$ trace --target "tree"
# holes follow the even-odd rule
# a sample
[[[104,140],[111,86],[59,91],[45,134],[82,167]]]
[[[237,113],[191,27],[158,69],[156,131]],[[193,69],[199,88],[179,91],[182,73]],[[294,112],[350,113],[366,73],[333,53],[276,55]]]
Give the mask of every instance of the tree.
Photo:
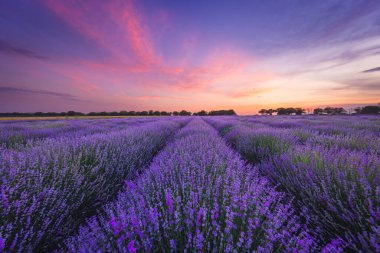
[[[285,115],[287,112],[285,108],[281,107],[276,109],[278,115]]]
[[[75,112],[73,111],[68,111],[66,115],[69,116],[75,116]]]
[[[265,109],[260,109],[259,112],[261,115],[265,115],[267,112],[267,110]]]
[[[356,114],[360,114],[362,109],[361,107],[356,107],[358,108],[354,108],[354,110]]]
[[[85,114],[80,112],[70,111],[69,111],[65,114],[68,116],[84,116]]]
[[[295,113],[296,115],[300,115],[305,114],[305,109],[301,108],[295,108]]]
[[[380,106],[366,106],[364,107],[363,107],[360,113],[363,114],[379,114],[380,112]]]
[[[182,116],[190,116],[191,114],[192,113],[185,110],[183,110],[179,112],[179,115]]]
[[[86,114],[81,112],[71,111],[58,113],[56,112],[46,112],[24,113],[14,112],[4,113],[0,113],[0,117],[30,117],[37,116],[42,117],[65,116],[124,116],[170,116],[172,115],[177,116],[181,115],[182,116],[191,116],[192,114],[191,112],[185,110],[179,111],[181,112],[176,111],[172,112],[160,111],[152,111],[154,110],[146,111],[126,111],[124,110],[119,112],[115,111],[111,112],[102,111],[104,112],[90,112]],[[209,113],[212,115],[236,115],[235,111],[231,109],[232,110],[223,110],[213,111]],[[200,111],[194,114],[195,115],[204,116],[209,115],[204,109]]]
[[[237,115],[235,111],[232,109],[226,111],[226,115],[228,115],[232,116]]]
[[[273,109],[269,109],[267,110],[266,111],[267,114],[271,115],[275,112],[277,111]]]
[[[104,112],[106,111],[98,113],[98,116],[109,116],[108,112]]]
[[[202,110],[200,111],[192,114],[195,116],[206,116],[209,114],[204,110]]]
[[[344,108],[340,107],[338,108],[334,108],[335,110],[334,109],[334,114],[347,114],[347,112]]]
[[[227,115],[231,116],[236,115],[236,112],[234,110],[230,109],[231,110],[224,110],[210,111],[208,115],[211,116],[218,116]]]
[[[277,108],[276,110],[278,115],[289,115],[295,110],[292,108],[284,108],[280,107],[282,108]]]
[[[330,107],[326,107],[325,109],[324,107],[324,111],[323,109],[324,113],[328,114],[332,114],[334,112],[334,108]]]
[[[327,114],[346,114],[347,112],[344,108],[340,107],[327,107],[323,109],[323,112]]]
[[[270,110],[266,110],[269,115],[272,115],[272,113],[277,112],[277,115],[295,115],[293,114],[300,115],[305,114],[306,110],[302,108],[295,108],[291,107],[287,108],[280,107],[275,110],[269,109]]]
[[[291,115],[296,113],[296,109],[292,107],[288,108],[286,108],[286,115]]]
[[[324,110],[321,108],[316,108],[315,110],[314,108],[313,114],[318,115],[319,115],[323,114]]]

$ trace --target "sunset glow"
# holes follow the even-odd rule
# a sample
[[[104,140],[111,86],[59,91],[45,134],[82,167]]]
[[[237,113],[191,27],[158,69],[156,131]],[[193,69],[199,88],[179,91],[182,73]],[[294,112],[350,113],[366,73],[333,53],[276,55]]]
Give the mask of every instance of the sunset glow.
[[[10,1],[0,2],[0,112],[62,111],[73,110],[87,112],[91,111],[150,110],[191,110],[235,109],[238,114],[254,114],[261,108],[284,106],[296,106],[309,107],[333,105],[352,106],[366,104],[376,104],[380,102],[380,2],[376,0],[318,1],[222,1],[116,0],[110,1],[44,0],[32,1],[28,0]]]

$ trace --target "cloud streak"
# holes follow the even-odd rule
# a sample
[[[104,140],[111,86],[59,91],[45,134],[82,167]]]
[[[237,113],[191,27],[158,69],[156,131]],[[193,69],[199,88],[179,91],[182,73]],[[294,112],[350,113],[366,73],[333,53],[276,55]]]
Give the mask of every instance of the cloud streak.
[[[57,92],[53,91],[41,90],[24,88],[20,88],[7,86],[1,86],[0,89],[0,93],[5,94],[17,94],[36,95],[51,96],[67,100],[84,102],[86,100],[83,100],[76,96],[66,93]]]
[[[376,72],[380,71],[380,67],[375,67],[377,68],[374,68],[362,71],[362,73],[367,73]]]
[[[359,79],[355,79],[342,81],[342,86],[335,89],[339,90],[350,89],[359,90],[363,92],[379,92],[380,95],[380,81],[375,79],[367,78],[363,78]]]
[[[17,46],[3,40],[0,40],[0,52],[1,52],[12,55],[30,58],[41,60],[49,60],[49,58],[41,55],[31,50]]]

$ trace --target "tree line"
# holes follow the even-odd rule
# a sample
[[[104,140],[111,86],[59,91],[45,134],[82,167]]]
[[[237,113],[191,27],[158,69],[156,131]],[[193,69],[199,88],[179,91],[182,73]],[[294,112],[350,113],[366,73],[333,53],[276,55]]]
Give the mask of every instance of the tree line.
[[[347,114],[347,112],[344,108],[340,107],[327,107],[323,108],[318,108],[314,109],[313,114],[318,115],[328,114],[329,115],[334,115]]]
[[[292,108],[294,107],[285,108],[279,107],[281,108],[273,109],[261,109],[259,112],[260,114],[265,115],[272,115],[275,113],[277,113],[277,115],[301,115],[306,113],[305,109],[301,108]]]
[[[341,107],[327,107],[323,108],[315,108],[313,114],[321,115],[326,114],[330,114],[328,115],[335,114],[347,114],[348,112],[343,108]],[[360,107],[354,108],[352,112],[349,113],[350,114],[379,114],[380,112],[380,106],[363,106],[365,107]]]
[[[380,112],[380,106],[367,106],[363,107],[358,107],[353,110],[358,114],[379,114]]]
[[[279,107],[281,108],[273,109],[262,109],[258,111],[262,115],[272,115],[276,113],[278,115],[301,115],[306,114],[306,110],[302,108],[292,108],[294,107],[285,108]],[[339,115],[348,114],[347,110],[346,110],[342,107],[327,107],[323,108],[316,108],[313,110],[313,114],[316,115]],[[354,109],[352,110],[354,111],[349,113],[352,114],[379,114],[380,112],[380,106],[366,106],[362,107],[358,107]]]
[[[104,112],[106,111],[100,112],[93,112],[85,113],[73,111],[63,112],[57,113],[59,112],[49,112],[21,113],[17,112],[7,113],[0,113],[0,117],[63,117],[70,116],[68,117],[77,116],[192,116],[190,115],[197,116],[211,116],[232,115],[236,115],[235,111],[231,109],[232,110],[215,110],[208,112],[204,110],[197,112],[192,113],[192,112],[184,110],[178,111],[169,112],[165,111],[156,111],[152,110],[146,111],[122,111]]]

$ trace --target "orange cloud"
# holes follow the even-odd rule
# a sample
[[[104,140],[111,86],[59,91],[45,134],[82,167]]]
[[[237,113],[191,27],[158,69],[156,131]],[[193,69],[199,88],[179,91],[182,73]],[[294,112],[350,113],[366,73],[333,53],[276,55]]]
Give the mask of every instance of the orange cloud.
[[[269,92],[270,92],[274,89],[270,88],[263,88],[259,89],[255,89],[242,91],[232,92],[226,95],[232,98],[239,98],[255,96]]]

